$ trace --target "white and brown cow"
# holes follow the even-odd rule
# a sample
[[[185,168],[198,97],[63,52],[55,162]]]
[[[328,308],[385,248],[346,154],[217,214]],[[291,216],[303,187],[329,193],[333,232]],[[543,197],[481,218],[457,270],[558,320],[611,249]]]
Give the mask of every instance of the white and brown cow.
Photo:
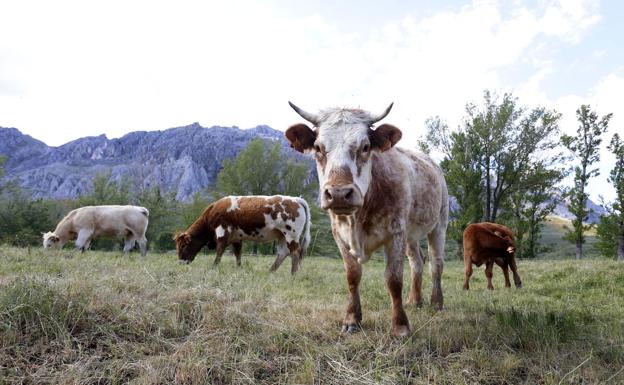
[[[292,260],[291,273],[293,274],[297,271],[302,258],[305,254],[310,242],[311,215],[307,202],[302,198],[278,195],[274,196],[231,196],[223,198],[209,205],[198,219],[184,232],[175,234],[176,246],[179,260],[190,263],[205,244],[210,249],[216,249],[215,265],[219,263],[222,255],[227,246],[231,244],[236,258],[237,266],[241,264],[242,241],[247,240],[255,242],[276,241],[277,257],[270,271],[275,271],[289,254]]]
[[[123,251],[128,252],[138,243],[141,251],[141,255],[145,256],[147,249],[147,240],[145,236],[148,224],[149,212],[147,208],[138,206],[130,206],[105,205],[101,206],[86,206],[70,211],[58,224],[54,232],[43,233],[43,245],[46,249],[50,247],[60,248],[70,240],[75,240],[75,246],[83,252],[88,249],[92,240],[99,237],[110,238],[123,238],[125,243]]]
[[[350,298],[343,324],[343,331],[353,332],[359,329],[362,318],[359,291],[363,263],[367,261],[375,250],[383,246],[386,258],[385,276],[387,288],[392,299],[392,334],[403,337],[409,333],[409,323],[402,303],[403,263],[405,254],[409,257],[412,281],[409,298],[409,303],[422,304],[421,289],[424,258],[419,248],[419,240],[427,235],[433,286],[431,303],[439,309],[443,304],[441,280],[445,239],[448,217],[448,192],[442,171],[427,155],[394,147],[402,135],[400,130],[392,125],[384,124],[376,128],[372,126],[389,114],[392,104],[381,114],[374,115],[359,109],[330,108],[315,114],[304,111],[293,104],[289,103],[300,116],[313,124],[313,129],[304,124],[293,125],[284,133],[293,148],[300,152],[314,154],[316,159],[322,208],[329,211],[333,235],[341,253],[346,271]]]

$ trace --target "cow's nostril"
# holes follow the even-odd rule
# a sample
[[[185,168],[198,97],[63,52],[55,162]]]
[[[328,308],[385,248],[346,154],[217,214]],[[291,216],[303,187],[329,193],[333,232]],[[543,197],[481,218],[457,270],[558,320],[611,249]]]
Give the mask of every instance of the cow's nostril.
[[[347,193],[345,195],[345,199],[346,201],[350,201],[353,195],[353,190],[351,189],[349,189]]]
[[[331,192],[330,194],[329,189],[326,189],[324,192],[324,196],[327,201],[331,201],[332,197]]]

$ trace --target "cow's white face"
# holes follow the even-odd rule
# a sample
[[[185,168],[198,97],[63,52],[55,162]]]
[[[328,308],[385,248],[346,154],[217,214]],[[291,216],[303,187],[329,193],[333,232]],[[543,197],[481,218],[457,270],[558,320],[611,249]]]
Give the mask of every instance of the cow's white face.
[[[59,248],[60,244],[60,240],[58,236],[57,236],[52,232],[48,232],[43,234],[43,245],[44,249],[53,248]]]
[[[301,116],[315,124],[315,131],[303,124],[294,125],[286,131],[286,136],[293,148],[301,152],[314,154],[316,161],[319,180],[321,207],[339,215],[349,215],[354,213],[362,206],[371,181],[372,152],[381,152],[389,149],[402,137],[399,128],[385,124],[376,129],[372,129],[372,124],[387,115],[392,105],[379,117],[375,118],[365,111],[354,109],[330,109],[322,111],[317,115],[310,115],[290,104]]]

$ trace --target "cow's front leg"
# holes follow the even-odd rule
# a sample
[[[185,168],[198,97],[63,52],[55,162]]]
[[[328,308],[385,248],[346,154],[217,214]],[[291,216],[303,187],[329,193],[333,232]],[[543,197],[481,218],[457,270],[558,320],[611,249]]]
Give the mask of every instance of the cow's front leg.
[[[236,264],[239,268],[241,265],[241,261],[242,243],[240,242],[235,242],[233,243],[232,244],[232,249],[234,253],[236,260]]]
[[[349,301],[347,305],[346,314],[343,322],[342,331],[351,333],[358,331],[361,326],[362,316],[359,292],[359,285],[362,274],[362,266],[357,260],[349,251],[347,246],[339,245],[339,248],[342,256],[347,278],[348,287],[350,296]]]
[[[224,252],[227,246],[227,242],[226,241],[222,239],[218,239],[216,243],[216,254],[215,259],[213,263],[215,266],[219,264],[221,260],[222,255]]]
[[[408,304],[414,304],[419,307],[422,306],[422,276],[424,260],[422,252],[420,249],[418,239],[413,239],[408,242],[408,248],[407,252],[411,269],[411,286],[408,300]]]
[[[84,253],[86,249],[87,249],[90,243],[90,239],[93,233],[93,231],[85,229],[83,229],[78,232],[77,238],[75,242],[75,247],[80,250],[83,254]]]
[[[510,268],[513,274],[513,278],[516,288],[520,288],[522,287],[522,283],[519,275],[517,271],[517,267],[515,259],[515,256],[512,256],[509,263]]]
[[[408,319],[403,307],[402,300],[403,264],[405,253],[405,242],[404,237],[396,234],[392,241],[385,247],[386,261],[385,277],[387,289],[392,299],[392,335],[399,337],[403,337],[408,335],[410,331]]]

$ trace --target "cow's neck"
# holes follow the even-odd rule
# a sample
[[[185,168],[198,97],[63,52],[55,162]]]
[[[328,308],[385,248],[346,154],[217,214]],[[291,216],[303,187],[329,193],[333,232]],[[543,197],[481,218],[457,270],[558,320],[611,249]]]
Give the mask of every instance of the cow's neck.
[[[67,242],[72,239],[72,233],[73,227],[71,221],[64,218],[57,226],[54,231],[54,233],[60,240],[61,247]]]
[[[208,242],[211,230],[213,231],[215,230],[211,228],[209,220],[206,217],[202,216],[193,223],[189,228],[187,232],[193,240],[200,242],[202,246]]]
[[[335,225],[338,227],[343,242],[348,243],[350,253],[361,262],[367,261],[370,256],[366,254],[365,246],[367,237],[379,226],[384,226],[384,223],[379,223],[380,219],[385,220],[387,216],[383,213],[388,210],[388,206],[391,202],[394,191],[392,187],[392,181],[388,179],[384,171],[383,158],[379,155],[373,155],[372,159],[371,176],[371,182],[364,198],[363,206],[354,214],[350,216],[333,216]]]

